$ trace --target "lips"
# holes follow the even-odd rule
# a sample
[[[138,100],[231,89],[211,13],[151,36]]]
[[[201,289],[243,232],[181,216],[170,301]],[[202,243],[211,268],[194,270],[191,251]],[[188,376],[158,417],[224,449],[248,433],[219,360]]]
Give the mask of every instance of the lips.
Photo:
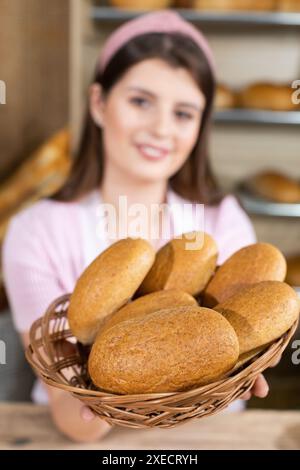
[[[170,152],[169,149],[164,148],[145,144],[138,144],[136,146],[140,153],[143,157],[149,160],[155,161],[159,161],[166,157]]]

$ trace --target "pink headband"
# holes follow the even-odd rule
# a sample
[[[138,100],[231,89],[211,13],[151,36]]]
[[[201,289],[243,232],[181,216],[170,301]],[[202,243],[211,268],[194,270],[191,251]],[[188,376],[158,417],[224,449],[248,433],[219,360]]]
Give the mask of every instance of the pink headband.
[[[194,40],[194,41],[204,53],[211,68],[214,74],[216,68],[213,55],[209,45],[203,34],[195,27],[183,19],[180,15],[173,11],[169,10],[163,10],[142,15],[125,23],[115,30],[107,39],[102,50],[99,62],[99,68],[103,71],[112,58],[119,49],[132,39],[140,35],[148,33],[179,33],[187,36]]]

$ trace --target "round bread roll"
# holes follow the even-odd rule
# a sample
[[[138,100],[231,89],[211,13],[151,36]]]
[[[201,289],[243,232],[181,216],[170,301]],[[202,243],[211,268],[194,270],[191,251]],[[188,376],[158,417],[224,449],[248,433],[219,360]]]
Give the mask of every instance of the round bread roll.
[[[144,295],[158,290],[179,289],[187,292],[192,295],[196,295],[204,289],[215,270],[218,253],[217,246],[214,240],[207,234],[203,232],[189,232],[178,238],[172,240],[162,247],[157,253],[154,264],[144,280],[139,290],[139,295]]]
[[[182,306],[187,305],[198,306],[196,299],[187,293],[179,290],[171,289],[173,290],[161,290],[141,297],[129,303],[117,311],[107,318],[104,324],[99,330],[99,334],[101,334],[107,329],[120,322],[141,316],[143,316],[161,309]]]
[[[216,94],[215,105],[216,109],[223,109],[234,108],[236,104],[236,102],[235,93],[227,86],[223,84],[218,84]]]
[[[291,111],[299,109],[299,105],[294,104],[292,100],[292,95],[294,91],[290,85],[282,85],[262,82],[253,84],[238,93],[238,105],[244,108],[279,111]]]
[[[293,203],[300,202],[300,184],[291,178],[281,173],[274,171],[264,171],[259,173],[258,173],[247,180],[245,186],[254,194],[276,202],[289,203]]]
[[[296,287],[300,287],[300,254],[296,254],[298,255],[294,255],[287,258],[287,271],[286,282],[290,285]]]
[[[112,245],[98,256],[87,268],[80,277],[71,296],[68,311],[68,319],[71,330],[75,337],[83,344],[91,344],[106,316],[111,314],[123,306],[130,299],[137,289],[154,262],[155,252],[153,248],[146,240],[128,238],[120,240]]]
[[[234,10],[241,11],[266,11],[273,10],[276,4],[276,0],[260,0],[262,1],[254,0],[194,0],[194,8],[201,10],[207,10],[230,11]]]
[[[300,0],[277,0],[277,8],[279,11],[288,12],[299,12],[300,10]]]
[[[163,309],[145,316],[119,323],[98,336],[92,347],[88,362],[88,370],[93,383],[102,390],[119,394],[162,393],[186,390],[215,380],[233,367],[238,358],[239,352],[238,341],[235,331],[224,317],[215,311],[205,308],[188,306],[167,309]]]
[[[285,283],[277,281],[265,281],[243,289],[225,301],[215,307],[215,310],[222,314],[230,323],[233,327],[238,337],[240,353],[241,355],[261,346],[269,343],[275,340],[287,331],[293,324],[298,319],[300,307],[299,299],[296,293],[290,286]]]
[[[204,295],[204,305],[208,307],[213,307],[219,303],[223,302],[243,288],[252,284],[263,281],[271,280],[284,281],[286,274],[286,260],[280,251],[273,245],[266,243],[257,243],[245,247],[239,250],[230,257],[223,265],[219,267],[206,289]]]

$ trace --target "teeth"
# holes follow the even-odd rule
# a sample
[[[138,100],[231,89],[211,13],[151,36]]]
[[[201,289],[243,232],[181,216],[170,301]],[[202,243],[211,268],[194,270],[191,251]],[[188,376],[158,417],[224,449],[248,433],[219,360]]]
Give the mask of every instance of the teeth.
[[[163,152],[159,150],[149,146],[143,146],[143,150],[150,156],[155,157],[161,157],[163,154]]]

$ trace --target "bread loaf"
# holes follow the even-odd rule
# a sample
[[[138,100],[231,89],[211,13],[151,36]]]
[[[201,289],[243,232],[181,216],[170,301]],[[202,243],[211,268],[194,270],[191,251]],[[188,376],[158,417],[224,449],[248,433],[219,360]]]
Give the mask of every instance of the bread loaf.
[[[286,12],[300,12],[300,0],[277,0],[277,7],[279,11]]]
[[[202,10],[232,11],[236,10],[239,11],[266,11],[273,10],[276,4],[276,0],[215,0],[194,0],[194,8]]]
[[[215,104],[216,109],[223,109],[234,108],[236,105],[236,100],[235,93],[227,86],[223,84],[218,84],[216,93]]]
[[[286,274],[286,260],[280,251],[273,245],[266,243],[257,243],[245,247],[239,250],[235,253],[219,268],[207,287],[204,294],[204,305],[208,307],[213,307],[217,304],[223,302],[236,293],[242,288],[255,283],[268,280],[273,280],[284,281]]]
[[[155,253],[153,248],[146,240],[126,238],[116,242],[103,252],[88,266],[79,279],[71,296],[68,312],[68,318],[71,330],[75,337],[84,344],[88,344],[92,343],[102,322],[104,321],[105,317],[122,307],[132,296],[153,264]]]
[[[94,384],[101,389],[110,392],[120,394],[151,393],[160,393],[186,390],[214,380],[232,368],[236,362],[239,354],[238,341],[234,330],[226,319],[217,312],[205,308],[189,306],[176,307],[178,308],[163,309],[145,316],[125,321],[117,324],[98,336],[92,347],[88,362],[88,368],[90,376]]]
[[[292,100],[293,89],[291,88],[290,84],[281,84],[265,83],[261,82],[252,84],[240,91],[238,95],[238,105],[244,108],[277,111],[291,111],[299,109],[299,105],[294,104]]]
[[[265,281],[243,289],[225,301],[215,307],[215,310],[222,314],[230,323],[233,327],[238,337],[239,343],[240,354],[243,354],[277,339],[289,329],[298,318],[300,306],[299,299],[295,291],[285,283],[277,281]]]
[[[295,203],[300,202],[300,184],[291,178],[281,173],[274,171],[263,171],[249,178],[246,182],[245,187],[251,192],[256,195],[272,201],[283,203]]]
[[[296,287],[300,287],[300,254],[296,255],[287,257],[287,271],[286,282],[290,285]]]
[[[208,234],[201,232],[191,232],[181,236],[181,238],[171,240],[158,251],[153,266],[145,278],[139,290],[139,295],[144,295],[158,290],[175,289],[180,289],[192,295],[196,295],[203,290],[211,277],[215,269],[218,252],[216,243]]]
[[[155,292],[141,297],[129,303],[117,311],[107,318],[102,328],[100,328],[99,333],[100,334],[107,329],[120,322],[141,316],[143,316],[161,309],[181,306],[186,305],[190,305],[197,306],[198,304],[195,298],[183,291],[173,289],[171,290],[164,290]]]

